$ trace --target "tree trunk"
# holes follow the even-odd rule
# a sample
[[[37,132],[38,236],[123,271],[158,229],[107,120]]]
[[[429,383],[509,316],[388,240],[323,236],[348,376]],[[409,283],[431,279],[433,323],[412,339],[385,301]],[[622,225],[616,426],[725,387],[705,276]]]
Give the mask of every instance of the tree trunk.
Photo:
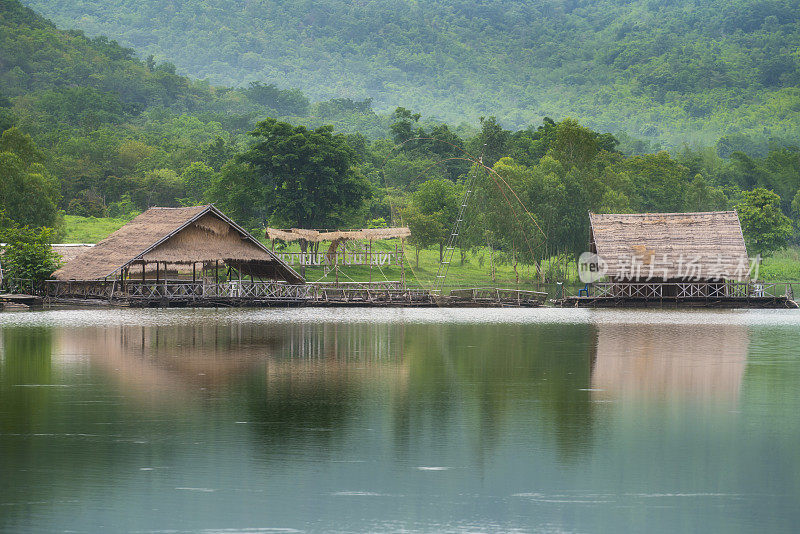
[[[299,241],[300,249],[304,256],[308,247],[308,243],[305,239],[300,239]],[[300,275],[305,278],[305,264],[304,259],[301,254],[300,263]]]
[[[489,244],[490,250],[490,264],[491,276],[492,282],[495,282],[495,267],[493,257],[494,259],[494,250],[492,245],[491,243]]]
[[[441,243],[440,241],[439,246],[440,260],[440,264],[442,263],[443,259],[443,253],[444,243]]]
[[[519,283],[519,277],[517,256],[514,254],[512,254],[512,267],[515,273],[516,284],[518,287]]]
[[[419,269],[419,259],[420,249],[419,247],[415,247],[415,256],[416,268]]]

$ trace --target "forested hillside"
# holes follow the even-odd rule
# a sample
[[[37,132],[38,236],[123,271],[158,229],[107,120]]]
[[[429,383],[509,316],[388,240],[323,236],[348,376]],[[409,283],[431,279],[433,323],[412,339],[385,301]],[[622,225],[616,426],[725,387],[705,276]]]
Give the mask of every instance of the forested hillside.
[[[388,114],[375,114],[369,100],[335,99],[314,102],[300,91],[257,80],[239,89],[215,86],[176,74],[173,64],[139,56],[104,36],[89,38],[78,31],[63,31],[14,0],[0,0],[0,207],[0,225],[64,228],[63,215],[127,219],[150,206],[174,206],[213,202],[257,234],[265,227],[357,227],[408,224],[412,229],[411,243],[417,251],[444,246],[467,183],[474,190],[461,234],[462,260],[469,250],[491,250],[492,263],[532,264],[559,252],[571,255],[584,251],[588,236],[588,212],[658,212],[739,209],[752,252],[770,253],[798,240],[800,224],[800,152],[795,143],[764,145],[762,155],[747,155],[729,138],[714,146],[648,153],[647,144],[627,135],[597,131],[573,119],[543,119],[524,128],[510,128],[491,116],[457,127],[401,106]]]
[[[252,80],[298,88],[317,100],[340,97],[373,99],[378,110],[387,112],[401,105],[454,123],[495,114],[506,127],[520,128],[540,122],[543,117],[575,117],[591,127],[606,131],[625,131],[634,136],[677,146],[686,141],[712,144],[722,137],[735,148],[765,153],[769,140],[795,139],[800,131],[800,0],[488,0],[438,0],[359,2],[336,0],[285,2],[277,0],[154,0],[140,3],[123,0],[24,0],[65,27],[78,27],[90,35],[109,34],[142,55],[176,63],[180,72],[225,86],[247,86]]]

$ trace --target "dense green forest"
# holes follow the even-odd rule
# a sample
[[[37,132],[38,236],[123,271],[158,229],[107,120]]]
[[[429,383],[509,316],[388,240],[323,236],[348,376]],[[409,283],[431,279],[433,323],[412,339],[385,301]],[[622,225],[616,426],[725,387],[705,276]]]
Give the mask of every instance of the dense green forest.
[[[298,87],[316,101],[333,98],[372,99],[378,112],[388,113],[400,105],[449,122],[474,122],[481,116],[495,115],[506,128],[519,129],[538,123],[546,116],[558,119],[571,115],[593,129],[625,133],[668,147],[684,143],[709,145],[724,137],[724,151],[739,150],[764,156],[770,140],[794,142],[800,130],[800,1],[791,0],[434,0],[367,2],[332,0],[289,2],[278,0],[155,0],[144,2],[121,0],[24,0],[28,4],[65,27],[82,29],[91,36],[110,35],[147,57],[174,62],[182,73],[220,85],[235,87],[266,81],[285,87]]]
[[[400,106],[387,115],[374,112],[371,101],[340,98],[315,102],[299,90],[278,87],[267,79],[237,89],[217,86],[179,75],[171,63],[139,58],[135,52],[105,37],[88,38],[79,31],[64,31],[14,0],[0,0],[0,204],[12,225],[64,229],[63,215],[128,218],[152,205],[169,206],[214,202],[248,228],[279,227],[361,227],[403,223],[412,227],[412,246],[441,251],[468,183],[473,191],[460,243],[463,259],[470,249],[486,248],[509,265],[530,265],[555,254],[574,254],[586,250],[589,212],[659,212],[739,209],[751,251],[767,254],[797,240],[800,221],[800,150],[788,139],[749,154],[726,141],[707,148],[685,146],[667,151],[648,151],[646,142],[622,133],[604,133],[572,118],[540,120],[512,129],[492,115],[458,127]]]

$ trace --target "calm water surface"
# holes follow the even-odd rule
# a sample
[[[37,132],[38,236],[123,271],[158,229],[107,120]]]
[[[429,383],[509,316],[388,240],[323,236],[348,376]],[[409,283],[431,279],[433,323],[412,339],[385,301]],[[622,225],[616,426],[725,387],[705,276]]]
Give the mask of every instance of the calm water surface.
[[[0,313],[0,532],[610,532],[797,532],[800,526],[800,311],[680,312],[659,311],[298,309],[294,310],[94,310]]]

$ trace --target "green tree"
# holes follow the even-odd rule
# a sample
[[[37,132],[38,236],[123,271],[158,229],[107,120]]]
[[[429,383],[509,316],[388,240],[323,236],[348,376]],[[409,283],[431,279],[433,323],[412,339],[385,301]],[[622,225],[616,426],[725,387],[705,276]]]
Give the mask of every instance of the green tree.
[[[665,151],[657,154],[652,154],[630,157],[612,165],[610,172],[621,175],[617,182],[625,185],[626,189],[620,190],[630,198],[634,210],[640,212],[676,212],[681,211],[683,205],[685,188],[689,181],[688,169],[678,163]]]
[[[774,192],[764,188],[757,188],[749,192],[744,193],[742,199],[736,206],[744,235],[751,252],[765,256],[788,245],[792,237],[792,228],[791,221],[782,212],[780,206],[780,197]]]
[[[60,185],[57,179],[50,175],[42,164],[37,162],[43,157],[29,136],[21,134],[15,127],[5,131],[0,139],[0,203],[9,218],[21,224],[33,227],[55,227],[58,222],[59,213],[57,208],[60,197]]]
[[[370,195],[370,188],[366,179],[354,170],[355,154],[342,134],[333,134],[333,126],[324,126],[311,130],[303,126],[296,126],[270,118],[259,123],[257,129],[250,133],[255,139],[255,145],[241,156],[241,160],[253,166],[257,183],[255,189],[261,198],[255,199],[260,204],[271,208],[271,218],[278,224],[308,228],[336,227],[346,223],[361,211],[365,201]]]
[[[470,142],[468,146],[471,154],[476,158],[482,157],[483,164],[489,167],[493,166],[496,162],[506,154],[511,134],[506,130],[502,126],[494,116],[490,116],[489,118],[481,117],[480,122],[481,127],[480,131]]]
[[[404,222],[411,232],[408,241],[415,249],[415,260],[416,268],[419,268],[419,259],[420,251],[431,247],[440,242],[446,229],[441,220],[435,213],[429,214],[422,213],[418,208],[412,204],[407,207],[403,213]]]
[[[204,163],[200,162],[194,162],[184,170],[180,177],[182,183],[187,196],[184,203],[191,204],[198,204],[204,202],[209,195],[209,191],[215,174],[213,169]]]
[[[274,203],[275,194],[273,185],[263,183],[258,177],[254,168],[246,163],[232,161],[223,166],[222,170],[215,176],[210,189],[210,197],[218,208],[248,228],[264,227],[268,222]]]
[[[2,280],[13,291],[27,290],[32,284],[33,288],[38,288],[60,265],[60,257],[54,253],[51,246],[55,233],[51,228],[31,228],[19,225],[8,217],[4,212],[0,212],[0,238],[6,245],[1,259],[2,265]]]
[[[415,137],[420,137],[424,135],[416,125],[421,117],[420,113],[415,113],[403,107],[397,107],[391,116],[395,121],[389,128],[393,141],[399,145]]]
[[[686,188],[684,196],[683,210],[689,212],[715,211],[724,210],[727,205],[727,199],[724,192],[721,188],[710,185],[706,179],[702,174],[697,174],[692,181]]]
[[[132,197],[139,207],[143,209],[155,206],[177,206],[177,198],[183,197],[184,191],[184,184],[176,172],[168,168],[163,168],[151,171],[145,174],[144,178],[139,181],[136,190],[132,192]]]
[[[425,181],[411,197],[411,201],[417,220],[427,221],[430,227],[426,232],[427,236],[436,237],[432,244],[427,239],[425,243],[429,246],[435,243],[439,244],[439,258],[441,263],[443,256],[443,250],[458,213],[460,194],[461,188],[450,180],[442,179],[436,179]]]
[[[566,166],[584,168],[594,159],[600,149],[597,139],[597,133],[580,125],[575,119],[564,119],[557,127],[555,139],[550,152],[552,156]]]

